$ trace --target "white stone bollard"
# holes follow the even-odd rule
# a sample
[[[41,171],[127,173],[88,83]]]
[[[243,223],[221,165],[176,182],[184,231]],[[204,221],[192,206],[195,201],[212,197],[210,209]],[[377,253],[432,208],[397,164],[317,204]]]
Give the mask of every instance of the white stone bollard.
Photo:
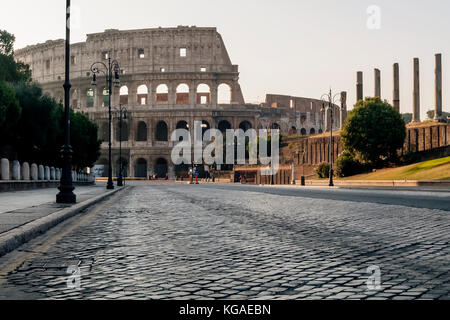
[[[30,179],[30,168],[28,163],[26,162],[25,161],[22,165],[21,170],[22,174],[21,176],[22,180],[27,181],[31,180]]]
[[[44,166],[40,165],[38,167],[38,180],[44,180],[45,176],[45,171]]]
[[[55,170],[55,180],[60,180],[61,176],[60,178],[60,170],[61,169],[57,168]]]
[[[20,164],[19,161],[15,160],[12,164],[12,180],[18,181],[21,180],[20,168]]]
[[[56,180],[55,169],[56,168],[52,167],[50,169],[50,180],[54,181]]]
[[[1,159],[0,162],[1,169],[0,172],[1,177],[0,178],[2,180],[9,180],[9,170],[10,172],[9,164],[9,160],[7,159]]]
[[[75,171],[72,171],[72,179],[73,181],[77,181],[76,176],[77,178]]]
[[[49,181],[50,179],[50,168],[47,166],[45,166],[44,169],[44,180]]]
[[[31,171],[30,169],[31,175],[30,173],[31,177],[32,182],[33,181],[37,181],[39,176],[38,173],[38,167],[37,165],[33,163],[31,166]]]

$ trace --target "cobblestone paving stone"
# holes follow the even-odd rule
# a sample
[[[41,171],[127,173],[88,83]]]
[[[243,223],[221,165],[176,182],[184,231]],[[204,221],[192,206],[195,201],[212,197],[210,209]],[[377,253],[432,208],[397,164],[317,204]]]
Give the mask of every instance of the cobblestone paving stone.
[[[274,195],[266,193],[226,189],[169,184],[165,185],[136,185],[123,192],[118,201],[99,212],[87,223],[78,227],[55,243],[45,254],[25,263],[9,274],[0,291],[13,288],[46,299],[324,299],[450,299],[450,212],[403,206]],[[68,265],[79,265],[81,272],[81,289],[68,289],[66,283],[68,275],[66,271]],[[366,282],[369,276],[367,268],[375,265],[381,268],[381,290],[375,291],[368,290]]]

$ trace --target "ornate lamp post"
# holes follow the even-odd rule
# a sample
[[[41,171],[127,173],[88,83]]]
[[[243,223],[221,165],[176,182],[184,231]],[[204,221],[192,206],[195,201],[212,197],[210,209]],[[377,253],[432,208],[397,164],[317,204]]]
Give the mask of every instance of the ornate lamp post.
[[[123,106],[121,105],[117,111],[119,114],[119,163],[120,161],[119,168],[119,176],[117,182],[117,186],[121,187],[124,185],[123,180],[123,170],[122,149],[122,136],[123,120],[127,120],[127,109]]]
[[[109,159],[108,178],[107,189],[111,190],[115,188],[114,187],[112,176],[112,137],[112,120],[111,101],[111,97],[112,93],[113,83],[115,88],[120,88],[120,79],[119,74],[120,68],[119,63],[115,60],[112,61],[108,53],[108,65],[102,62],[96,62],[91,66],[91,70],[93,74],[93,79],[91,84],[96,87],[97,83],[97,75],[103,73],[106,78],[106,82],[108,86],[108,93],[109,97],[108,101],[109,121]]]
[[[66,32],[65,55],[65,81],[63,86],[65,91],[65,99],[64,103],[65,107],[65,143],[62,149],[63,163],[62,168],[62,172],[59,190],[60,190],[56,197],[56,203],[76,203],[76,195],[72,192],[75,190],[72,179],[72,148],[70,144],[70,91],[71,87],[70,78],[70,0],[66,0]]]
[[[324,120],[328,117],[326,111],[330,109],[330,140],[329,157],[330,159],[329,186],[332,187],[334,186],[333,178],[334,172],[333,166],[334,160],[334,156],[333,133],[334,111],[333,106],[340,101],[340,94],[333,95],[331,89],[330,89],[329,93],[322,95],[321,99],[323,102],[323,106],[321,112],[325,113],[324,114]],[[325,126],[324,128],[325,132],[327,129]],[[327,107],[324,105],[327,104]]]

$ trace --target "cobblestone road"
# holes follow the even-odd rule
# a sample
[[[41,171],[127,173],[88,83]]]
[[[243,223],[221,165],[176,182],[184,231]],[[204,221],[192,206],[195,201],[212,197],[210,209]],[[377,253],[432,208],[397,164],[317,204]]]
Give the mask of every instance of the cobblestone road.
[[[383,203],[394,192],[338,190],[315,190],[315,196],[292,188],[244,187],[207,185],[193,186],[170,184],[161,185],[144,184],[131,186],[96,211],[68,221],[73,228],[43,249],[35,249],[44,245],[42,239],[36,239],[16,252],[0,259],[0,267],[18,255],[33,254],[0,280],[0,297],[20,298],[83,299],[394,299],[450,299],[450,213],[448,205],[449,193],[428,193],[398,192],[411,199],[435,197],[443,209],[432,209]],[[81,272],[80,289],[67,289],[67,267],[71,265],[79,266]],[[381,273],[381,290],[369,290],[367,286],[369,275],[367,268],[378,265]],[[376,202],[349,201],[363,198],[377,195]],[[64,231],[63,226],[52,231],[55,236]]]

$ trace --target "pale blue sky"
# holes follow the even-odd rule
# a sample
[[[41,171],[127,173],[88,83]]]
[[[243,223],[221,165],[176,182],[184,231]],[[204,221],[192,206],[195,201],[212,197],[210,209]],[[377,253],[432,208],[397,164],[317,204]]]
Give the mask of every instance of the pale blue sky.
[[[242,89],[247,102],[262,102],[266,93],[273,93],[318,98],[331,87],[337,92],[343,90],[349,91],[349,105],[354,104],[356,71],[364,71],[365,95],[373,95],[373,68],[379,68],[382,72],[382,97],[392,101],[392,63],[400,62],[401,82],[401,112],[411,112],[412,90],[412,61],[415,56],[421,59],[422,112],[424,120],[426,111],[434,106],[434,53],[443,53],[444,110],[450,111],[450,43],[448,39],[450,28],[450,0],[344,0],[340,1],[330,0],[258,0],[177,0],[165,1],[143,0],[111,1],[73,0],[74,13],[80,12],[79,18],[73,21],[80,26],[72,31],[72,42],[84,41],[87,33],[101,32],[107,28],[129,29],[159,27],[173,27],[179,25],[215,26],[222,35],[233,63],[240,65]],[[21,0],[9,1],[3,0],[0,13],[0,29],[6,29],[17,36],[16,48],[45,41],[64,37],[64,14],[65,0]],[[367,9],[372,4],[381,8],[381,30],[371,30],[367,28]]]

